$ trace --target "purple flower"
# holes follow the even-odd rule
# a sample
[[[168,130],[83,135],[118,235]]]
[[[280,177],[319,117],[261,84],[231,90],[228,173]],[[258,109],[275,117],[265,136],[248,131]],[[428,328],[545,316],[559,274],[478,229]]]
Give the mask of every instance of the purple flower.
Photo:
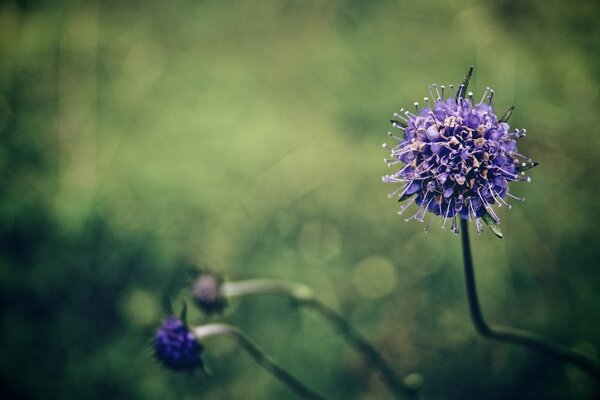
[[[400,208],[399,215],[415,202],[419,210],[406,221],[413,219],[423,221],[427,211],[441,217],[443,229],[448,220],[452,220],[451,231],[458,233],[457,217],[467,220],[474,220],[480,234],[483,229],[481,220],[487,223],[500,238],[499,219],[492,206],[510,206],[505,198],[524,200],[509,193],[509,183],[516,181],[531,181],[524,171],[536,165],[533,161],[517,152],[516,140],[527,135],[524,129],[511,129],[507,122],[512,112],[512,107],[499,119],[495,113],[493,103],[494,91],[487,87],[479,103],[475,101],[471,92],[464,98],[472,71],[472,67],[455,94],[453,85],[449,85],[453,95],[445,98],[445,86],[431,85],[429,89],[431,98],[424,98],[427,107],[421,108],[415,103],[415,114],[403,109],[394,116],[399,119],[392,121],[394,127],[404,131],[400,138],[392,135],[399,143],[392,148],[384,144],[391,152],[391,159],[384,159],[390,167],[398,165],[403,166],[393,174],[383,176],[383,182],[400,184],[399,188],[388,195],[407,202]]]
[[[174,316],[169,316],[163,323],[157,331],[154,340],[154,351],[157,358],[164,365],[174,370],[192,370],[203,365],[201,357],[202,347],[198,342],[195,336],[181,320]]]

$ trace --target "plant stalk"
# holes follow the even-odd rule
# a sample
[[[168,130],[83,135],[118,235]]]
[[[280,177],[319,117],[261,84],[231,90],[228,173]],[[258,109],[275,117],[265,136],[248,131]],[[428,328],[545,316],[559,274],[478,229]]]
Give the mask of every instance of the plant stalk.
[[[290,298],[300,305],[313,309],[334,326],[344,339],[354,347],[379,374],[392,393],[399,399],[409,398],[415,400],[418,396],[418,388],[408,387],[395,373],[375,347],[370,344],[360,333],[355,330],[345,318],[316,298],[312,290],[306,285],[298,284],[275,280],[258,279],[252,280],[224,283],[221,288],[221,294],[226,297],[231,297],[255,294],[273,294]]]
[[[600,381],[600,367],[596,361],[584,354],[574,350],[569,349],[559,344],[532,333],[519,329],[509,327],[493,325],[488,325],[485,320],[481,309],[478,297],[468,229],[468,221],[461,219],[462,249],[463,253],[466,287],[467,294],[471,318],[478,333],[485,338],[516,344],[532,349],[559,360],[570,363],[582,369],[598,380]]]
[[[196,327],[193,331],[198,340],[201,341],[209,336],[220,335],[225,335],[231,337],[236,340],[239,345],[251,355],[254,360],[278,379],[284,383],[303,398],[313,400],[325,400],[325,398],[306,386],[281,367],[274,362],[247,336],[239,330],[229,325],[216,323]]]

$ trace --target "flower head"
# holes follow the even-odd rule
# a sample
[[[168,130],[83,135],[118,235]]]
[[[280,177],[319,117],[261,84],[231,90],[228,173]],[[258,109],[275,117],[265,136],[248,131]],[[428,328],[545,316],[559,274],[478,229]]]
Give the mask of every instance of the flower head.
[[[415,202],[419,208],[417,212],[406,220],[416,219],[422,222],[427,211],[441,217],[443,228],[450,219],[453,232],[458,233],[457,217],[467,220],[473,219],[480,234],[483,229],[481,220],[487,223],[497,235],[502,237],[498,227],[499,219],[492,205],[511,207],[505,199],[509,197],[518,200],[523,200],[509,193],[509,183],[516,181],[531,181],[524,171],[536,165],[528,158],[517,152],[516,140],[527,135],[524,129],[511,129],[507,122],[512,112],[512,107],[500,118],[495,114],[493,103],[494,91],[487,87],[479,103],[474,100],[472,92],[466,92],[472,71],[472,66],[464,81],[455,92],[451,84],[452,96],[445,97],[446,91],[444,86],[431,85],[429,89],[431,98],[424,97],[426,107],[420,108],[416,102],[414,113],[402,109],[394,115],[399,120],[392,120],[393,126],[403,131],[401,137],[391,136],[398,140],[398,144],[392,148],[384,144],[391,152],[391,159],[384,159],[390,167],[400,164],[402,168],[390,175],[383,176],[383,182],[402,184],[388,197],[398,197],[399,201],[408,201],[400,208],[399,215]]]
[[[195,302],[199,308],[203,310],[206,314],[219,313],[223,311],[227,304],[226,300],[221,293],[221,287],[223,283],[223,279],[219,276],[213,273],[202,273],[194,283],[192,290]]]
[[[166,366],[174,370],[192,370],[203,365],[201,357],[202,348],[194,334],[185,324],[182,320],[174,316],[169,316],[163,323],[156,332],[154,340],[154,349],[157,359]]]

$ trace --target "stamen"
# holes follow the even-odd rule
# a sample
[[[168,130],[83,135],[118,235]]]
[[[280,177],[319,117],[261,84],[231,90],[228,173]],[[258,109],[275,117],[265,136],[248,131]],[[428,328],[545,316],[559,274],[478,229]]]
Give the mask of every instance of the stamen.
[[[498,207],[501,207],[502,205],[498,200],[493,189],[492,185],[490,184],[489,183],[487,187],[490,192],[491,195],[494,200],[496,205],[498,205]]]
[[[451,112],[452,113],[454,113],[454,109],[453,111],[451,107],[447,105],[445,101],[442,102],[443,107],[447,108],[445,109]]]
[[[408,121],[405,117],[398,113],[394,113],[393,116],[400,119],[406,121],[404,122],[408,122]],[[400,112],[403,112],[404,110],[405,109],[401,109]]]
[[[478,234],[480,235],[484,231],[482,223],[481,224],[480,218],[476,218],[475,221],[477,229]]]
[[[405,183],[406,181],[406,180],[402,178],[398,178],[397,176],[393,175],[385,175],[383,176],[382,177],[382,181],[385,183]]]
[[[416,201],[416,196],[415,196],[411,198],[409,202],[403,205],[397,213],[400,215],[402,215],[405,210]]]
[[[407,150],[406,146],[399,149],[393,149],[391,155],[397,158],[398,158],[404,155],[413,151],[416,151],[411,147],[410,146]]]
[[[432,88],[433,88],[435,84],[431,84],[430,86],[429,84],[428,90],[429,93],[432,99],[433,98],[435,97],[433,93]]]
[[[417,118],[417,115],[413,114],[410,112],[406,110],[404,112],[405,116],[406,115],[412,120]],[[418,104],[419,103],[415,102],[415,106],[418,106]]]
[[[399,175],[404,172],[405,169],[411,166],[408,164],[406,165],[405,165],[402,169],[398,171],[395,175]]]
[[[408,183],[398,188],[392,192],[387,195],[389,199],[395,196],[399,191],[404,190],[407,188]]]
[[[507,192],[507,196],[509,196],[514,199],[518,201],[524,201],[525,199],[526,198],[522,198],[512,195],[512,194]]]
[[[406,128],[402,126],[395,122],[394,123],[393,121],[392,126],[399,129],[403,131],[405,131]]]
[[[433,221],[436,216],[437,215],[433,214],[429,221],[429,223],[425,226],[424,231],[426,233],[428,233],[430,227]]]
[[[421,222],[423,222],[424,217],[428,209],[429,205],[434,199],[434,197],[432,197],[429,201],[424,207],[421,216],[417,219]]]
[[[455,214],[452,220],[451,231],[456,234],[459,234],[459,230],[458,226],[456,222],[456,216]]]
[[[479,103],[480,104],[482,104],[485,99],[486,99],[488,94],[491,89],[488,87],[486,87],[485,91]]]
[[[441,226],[441,229],[445,229],[445,227],[448,217],[450,208],[452,203],[452,199],[451,199],[448,204],[448,207],[446,212],[445,217]]]
[[[512,205],[511,205],[504,200],[498,193],[493,190],[492,189],[492,194],[497,196],[496,200],[502,202],[508,209],[512,209]],[[500,204],[499,205],[500,207]]]
[[[408,222],[413,219],[417,218],[417,217],[420,213],[422,211],[422,207],[424,206],[422,206],[418,209],[417,213],[416,213],[412,216],[404,220],[407,222]]]
[[[495,166],[492,166],[492,168],[497,168],[497,169],[505,174],[510,177],[517,178],[518,178],[518,176],[514,174],[508,172],[499,167]]]
[[[410,186],[414,181],[415,180],[411,180],[411,181],[406,183],[406,185],[402,188],[404,189],[400,195],[398,196],[401,197],[406,193],[406,192]]]
[[[441,95],[440,97],[440,93],[438,89],[437,84],[433,84],[433,86],[436,92],[437,96],[438,99],[442,97]],[[443,88],[443,86],[441,87]],[[441,90],[443,91],[443,89]]]
[[[523,128],[523,130],[519,129],[515,129],[515,131],[507,133],[505,137],[509,139],[513,137],[516,139],[519,139],[526,136],[526,132]]]
[[[465,86],[464,84],[460,84],[459,88],[458,89],[458,94],[463,93],[463,90]],[[459,103],[462,98],[463,100],[463,97],[461,96],[459,96]]]
[[[529,159],[523,155],[517,152],[513,152],[509,155],[514,156],[520,157],[522,158],[528,162],[531,162],[530,159]],[[528,164],[524,163],[521,165],[524,167]]]
[[[474,219],[475,217],[476,219],[476,214],[474,208],[472,204],[472,198],[469,198],[469,205]],[[469,222],[471,219],[471,213],[469,213]]]
[[[402,141],[405,139],[402,139],[396,136],[391,132],[388,132],[388,136],[389,136],[401,142]]]
[[[412,145],[412,142],[405,142],[404,143],[403,138],[400,143],[395,147],[394,146],[394,150],[397,150],[405,148],[408,146]]]
[[[486,200],[481,194],[479,189],[478,187],[477,192],[478,194],[483,203],[485,208],[489,211],[490,215],[494,218],[495,221],[499,221],[499,219],[492,208]]]

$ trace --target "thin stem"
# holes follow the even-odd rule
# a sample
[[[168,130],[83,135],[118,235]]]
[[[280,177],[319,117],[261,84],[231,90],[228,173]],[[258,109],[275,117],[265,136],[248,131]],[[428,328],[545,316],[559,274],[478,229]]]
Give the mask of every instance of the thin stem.
[[[194,333],[200,342],[209,336],[220,335],[226,335],[235,339],[254,359],[258,363],[278,379],[287,385],[299,395],[305,399],[320,400],[325,400],[325,398],[309,388],[271,360],[249,337],[239,330],[229,325],[223,324],[215,323],[199,326],[194,329]]]
[[[462,245],[465,272],[466,288],[471,317],[477,331],[482,336],[490,339],[495,340],[518,344],[579,367],[587,372],[598,380],[600,380],[600,367],[596,361],[582,353],[567,348],[559,344],[529,332],[522,330],[504,326],[488,325],[485,320],[479,303],[476,286],[473,262],[468,229],[468,221],[461,219]]]
[[[316,299],[304,301],[304,305],[311,307],[335,326],[335,327],[350,344],[364,356],[373,367],[377,369],[386,384],[395,395],[399,398],[405,398],[416,399],[418,395],[417,390],[407,386],[403,381],[398,378],[393,370],[378,351],[338,313]]]
[[[272,294],[284,296],[292,299],[302,306],[310,307],[332,324],[335,328],[356,350],[360,352],[370,365],[378,371],[384,382],[397,398],[405,398],[416,399],[418,395],[417,389],[408,386],[398,377],[379,352],[337,312],[327,306],[316,298],[312,290],[305,285],[274,280],[260,279],[225,283],[221,288],[221,294],[226,297],[230,297],[257,294]]]
[[[223,283],[220,289],[221,296],[232,297],[257,294],[271,294],[284,296],[292,298],[297,301],[304,301],[314,298],[314,294],[311,288],[305,285],[270,279],[255,279],[233,282],[227,282]]]

